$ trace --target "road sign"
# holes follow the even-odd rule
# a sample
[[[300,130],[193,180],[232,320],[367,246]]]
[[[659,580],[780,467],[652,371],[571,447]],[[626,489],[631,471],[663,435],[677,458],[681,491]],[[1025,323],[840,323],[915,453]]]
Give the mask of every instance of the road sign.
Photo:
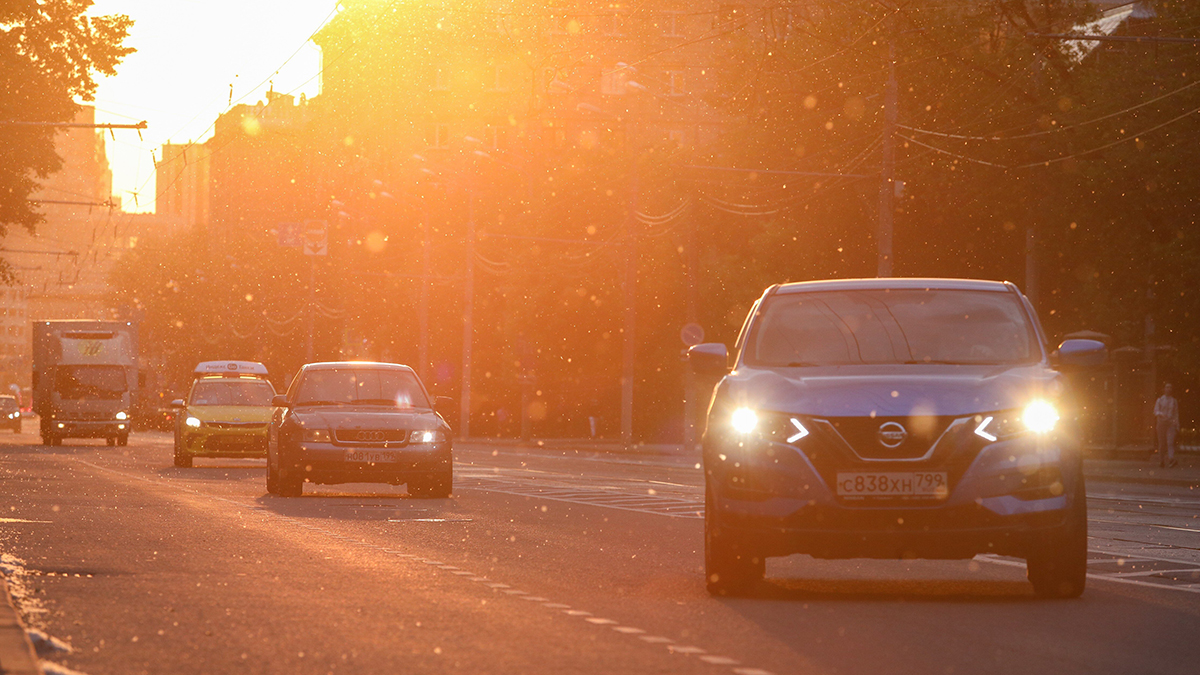
[[[310,256],[323,256],[328,255],[328,231],[326,221],[320,220],[305,220],[304,225],[303,250],[304,254]]]
[[[688,323],[682,327],[680,334],[681,339],[684,344],[689,347],[694,346],[703,342],[705,334],[703,327],[696,323]]]
[[[278,244],[285,247],[302,247],[304,242],[303,233],[303,227],[302,223],[296,222],[290,222],[277,224]]]

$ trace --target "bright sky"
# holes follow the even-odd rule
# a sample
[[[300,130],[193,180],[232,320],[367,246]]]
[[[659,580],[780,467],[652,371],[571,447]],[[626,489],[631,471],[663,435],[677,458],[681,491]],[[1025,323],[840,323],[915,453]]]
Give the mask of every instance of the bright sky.
[[[97,0],[89,15],[124,13],[136,21],[125,44],[138,49],[120,64],[115,77],[101,78],[95,102],[98,122],[128,123],[146,120],[149,126],[139,142],[136,130],[118,130],[107,139],[107,152],[114,175],[114,192],[121,197],[126,211],[153,211],[154,169],[151,152],[158,156],[162,143],[207,139],[217,115],[227,109],[232,83],[234,103],[254,103],[263,98],[272,80],[276,91],[311,97],[319,92],[320,51],[307,38],[333,15],[336,0]],[[139,192],[136,208],[132,192]]]

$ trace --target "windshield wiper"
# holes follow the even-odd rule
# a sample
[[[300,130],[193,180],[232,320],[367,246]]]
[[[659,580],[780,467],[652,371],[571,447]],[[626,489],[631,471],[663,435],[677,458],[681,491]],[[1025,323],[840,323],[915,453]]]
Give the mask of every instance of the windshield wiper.
[[[947,365],[995,365],[982,361],[957,361],[953,360],[923,359],[915,359],[902,362],[906,365],[936,364]]]
[[[358,399],[354,401],[355,404],[370,405],[385,405],[399,408],[403,407],[406,408],[415,406],[401,406],[395,399]]]
[[[806,362],[794,361],[786,364],[782,367],[814,367],[820,365],[815,363],[810,362]]]
[[[345,401],[319,400],[306,400],[304,401],[300,401],[295,404],[298,406],[307,406],[330,405],[352,405]]]

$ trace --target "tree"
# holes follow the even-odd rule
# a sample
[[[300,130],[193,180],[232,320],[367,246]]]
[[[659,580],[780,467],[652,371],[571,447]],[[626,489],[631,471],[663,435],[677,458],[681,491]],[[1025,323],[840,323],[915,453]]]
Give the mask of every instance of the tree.
[[[87,16],[92,0],[8,0],[0,5],[0,237],[13,224],[32,230],[44,219],[27,197],[37,189],[39,182],[62,167],[54,148],[55,127],[32,123],[70,123],[79,108],[78,100],[91,101],[96,88],[95,74],[114,75],[119,62],[134,49],[122,46],[132,22],[126,15]],[[9,275],[6,265],[0,260],[0,275]]]

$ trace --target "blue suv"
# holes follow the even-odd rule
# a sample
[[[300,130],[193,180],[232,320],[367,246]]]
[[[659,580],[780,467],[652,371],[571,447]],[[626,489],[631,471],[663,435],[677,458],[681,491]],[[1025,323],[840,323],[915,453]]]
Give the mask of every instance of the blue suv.
[[[963,559],[986,553],[1024,558],[1035,593],[1045,597],[1076,597],[1083,592],[1086,577],[1087,513],[1080,445],[1067,416],[1070,406],[1058,366],[1099,364],[1107,357],[1102,342],[1068,339],[1051,355],[1031,304],[1012,283],[943,279],[864,279],[793,283],[769,287],[749,312],[731,356],[723,344],[701,344],[688,351],[695,371],[722,377],[714,391],[703,442],[706,489],[705,552],[707,583],[710,593],[733,594],[748,591],[764,575],[766,557],[804,553],[820,558],[912,558]]]

